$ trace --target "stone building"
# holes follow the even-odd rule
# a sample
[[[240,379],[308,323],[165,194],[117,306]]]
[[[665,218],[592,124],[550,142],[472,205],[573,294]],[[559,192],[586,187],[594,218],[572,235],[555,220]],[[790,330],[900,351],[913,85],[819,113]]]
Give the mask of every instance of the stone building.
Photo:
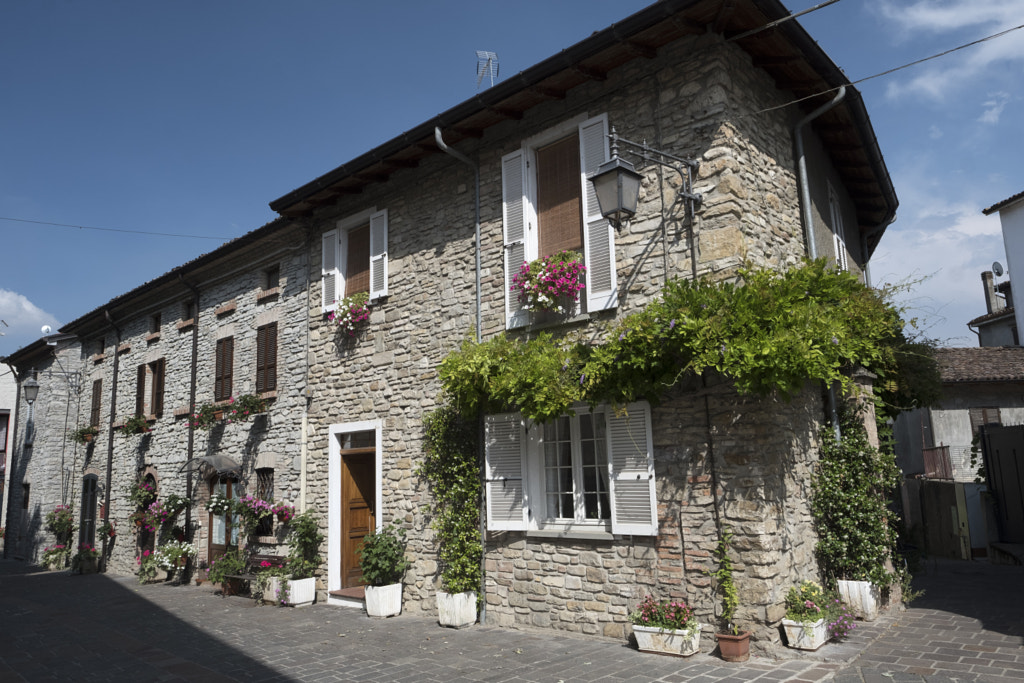
[[[202,562],[219,553],[237,536],[237,519],[209,514],[202,504],[214,490],[233,498],[248,493],[302,507],[304,389],[305,376],[307,261],[304,229],[279,219],[107,302],[64,327],[64,367],[76,374],[78,385],[70,420],[60,425],[47,413],[37,410],[38,439],[33,455],[17,458],[11,485],[16,489],[31,483],[35,510],[46,512],[58,503],[71,504],[81,525],[79,541],[106,546],[108,571],[124,574],[136,572],[139,553],[165,540],[132,523],[137,507],[128,500],[128,488],[139,479],[150,481],[161,500],[172,494],[192,497],[197,504],[180,514],[173,524],[190,530]],[[190,414],[204,403],[229,410],[232,398],[253,393],[268,401],[267,413],[245,421],[221,421],[208,431],[190,429]],[[31,364],[49,378],[53,368],[34,349],[37,344],[11,357],[22,377]],[[88,424],[99,427],[99,434],[88,445],[76,446],[63,437],[68,428]],[[267,551],[282,553],[280,528],[270,524],[258,538]],[[150,431],[132,436],[121,433],[127,417],[143,415]],[[28,520],[31,548],[22,549],[26,557],[38,557],[39,523]],[[55,401],[63,378],[54,380],[57,387],[43,386],[39,396]],[[99,537],[96,531],[105,519],[114,525],[116,535]],[[56,471],[66,472],[63,489],[58,492]],[[72,453],[58,462],[55,455],[63,449]],[[25,507],[13,496],[13,509]]]
[[[270,203],[284,217],[305,221],[312,229],[310,319],[308,502],[327,513],[329,602],[345,604],[358,592],[357,545],[363,531],[393,520],[407,528],[413,566],[406,576],[405,610],[431,612],[439,582],[427,488],[415,472],[422,448],[422,418],[440,401],[437,366],[468,335],[597,334],[602,325],[643,308],[671,277],[729,279],[741,264],[782,269],[815,254],[860,274],[898,205],[860,95],[795,20],[757,31],[789,13],[775,0],[679,0],[656,3]],[[487,623],[544,627],[617,637],[627,632],[627,614],[645,594],[684,598],[708,624],[720,605],[706,574],[721,525],[732,529],[740,598],[739,623],[754,630],[754,649],[769,650],[777,643],[785,593],[797,580],[816,577],[808,492],[826,405],[817,386],[790,401],[741,397],[726,382],[698,378],[683,381],[661,405],[631,404],[625,418],[607,406],[528,431],[518,414],[488,416],[484,609]],[[601,217],[588,176],[609,158],[612,126],[622,138],[700,162],[691,183],[704,200],[691,214],[681,196],[688,174],[644,163],[639,210],[633,220],[616,229]],[[521,264],[561,248],[579,249],[588,267],[586,289],[572,314],[554,319],[522,310],[509,287]],[[339,300],[358,291],[368,293],[372,314],[352,338],[327,320]],[[543,454],[546,445],[563,445],[565,486],[550,488]],[[608,458],[588,479],[583,452]]]

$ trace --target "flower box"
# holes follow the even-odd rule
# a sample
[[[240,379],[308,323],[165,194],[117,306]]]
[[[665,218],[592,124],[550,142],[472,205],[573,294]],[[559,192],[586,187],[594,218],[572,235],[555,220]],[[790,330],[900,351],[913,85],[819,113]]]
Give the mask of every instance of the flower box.
[[[877,586],[868,581],[860,581],[838,580],[838,591],[843,602],[851,606],[859,617],[866,621],[874,621],[878,615],[880,599],[880,592]]]
[[[796,649],[809,650],[817,650],[829,640],[827,622],[823,618],[813,622],[805,622],[786,619],[782,621],[788,647]]]
[[[365,586],[365,604],[367,615],[374,617],[387,617],[400,614],[402,606],[402,583],[397,583],[383,586]]]
[[[281,596],[281,579],[277,577],[271,577],[268,583],[266,593],[270,598],[264,598],[264,602],[278,603],[283,597],[285,605],[297,607],[311,606],[315,601],[316,593],[316,577],[286,580],[287,590],[287,596]]]
[[[477,622],[477,594],[473,591],[463,592],[452,594],[441,591],[437,591],[438,620],[440,625],[459,629],[469,626]]]
[[[701,624],[695,624],[693,628],[681,630],[666,629],[633,625],[633,633],[637,641],[638,647],[641,651],[680,656],[690,656],[700,651]]]

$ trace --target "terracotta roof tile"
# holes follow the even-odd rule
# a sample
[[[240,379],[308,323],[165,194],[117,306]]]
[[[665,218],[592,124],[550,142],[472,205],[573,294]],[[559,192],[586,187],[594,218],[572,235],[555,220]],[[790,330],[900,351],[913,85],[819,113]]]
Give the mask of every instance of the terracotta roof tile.
[[[944,348],[936,349],[936,356],[943,383],[1017,381],[1024,381],[1024,347],[1018,346],[998,347]]]

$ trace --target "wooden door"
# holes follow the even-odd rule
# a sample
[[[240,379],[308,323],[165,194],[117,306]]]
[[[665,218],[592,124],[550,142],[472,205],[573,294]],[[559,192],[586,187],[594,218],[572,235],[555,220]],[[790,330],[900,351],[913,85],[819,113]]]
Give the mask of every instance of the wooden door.
[[[359,553],[364,537],[375,530],[375,447],[370,447],[345,449],[341,451],[342,473],[341,528],[341,588],[348,588],[363,585],[362,575],[359,565]]]
[[[211,512],[209,516],[209,534],[208,559],[211,561],[225,554],[228,548],[238,546],[238,536],[239,522],[237,514],[227,514],[216,515]],[[225,477],[215,478],[210,481],[210,494],[219,493],[229,500],[234,497],[234,481]]]

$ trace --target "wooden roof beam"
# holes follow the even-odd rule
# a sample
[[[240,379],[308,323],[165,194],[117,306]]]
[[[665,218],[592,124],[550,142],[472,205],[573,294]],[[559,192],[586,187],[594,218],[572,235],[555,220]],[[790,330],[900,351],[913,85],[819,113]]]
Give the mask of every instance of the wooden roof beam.
[[[591,80],[599,81],[603,81],[607,80],[607,73],[602,71],[581,65],[579,63],[572,65],[572,69],[576,72]]]

